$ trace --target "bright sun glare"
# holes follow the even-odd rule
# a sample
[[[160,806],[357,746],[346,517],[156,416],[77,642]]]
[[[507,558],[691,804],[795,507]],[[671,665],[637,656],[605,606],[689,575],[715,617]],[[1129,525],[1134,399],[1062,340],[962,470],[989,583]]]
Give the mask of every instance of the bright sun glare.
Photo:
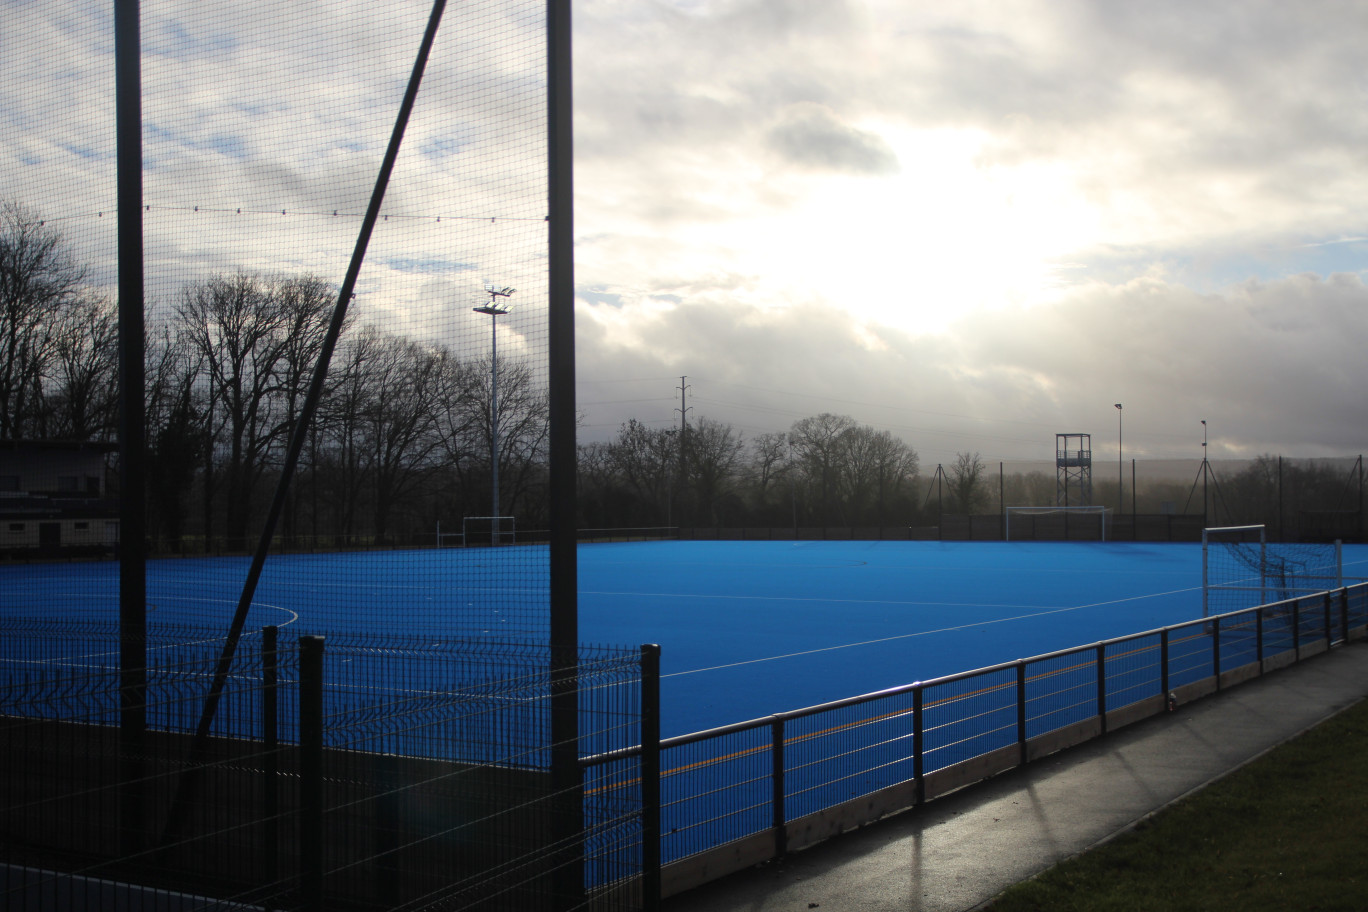
[[[879,129],[898,157],[900,172],[887,176],[825,177],[801,183],[802,195],[791,207],[734,225],[729,233],[768,293],[782,285],[781,300],[816,300],[862,314],[864,319],[915,332],[940,332],[968,313],[1008,306],[1029,306],[1051,299],[1060,283],[1059,266],[1092,240],[1099,216],[1061,169],[1046,165],[982,166],[978,159],[987,135],[974,131],[918,131]]]

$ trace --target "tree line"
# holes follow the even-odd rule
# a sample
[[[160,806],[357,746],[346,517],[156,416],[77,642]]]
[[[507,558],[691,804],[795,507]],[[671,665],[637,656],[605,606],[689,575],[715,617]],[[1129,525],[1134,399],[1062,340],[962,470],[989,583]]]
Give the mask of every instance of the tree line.
[[[337,287],[315,276],[239,272],[200,277],[151,310],[145,343],[149,532],[171,551],[190,541],[244,548],[259,525],[301,408],[335,303]],[[915,449],[892,434],[839,414],[823,413],[795,421],[787,431],[744,436],[732,425],[705,417],[674,429],[627,420],[610,441],[581,444],[578,462],[580,525],[587,528],[670,526],[767,527],[888,527],[937,524],[941,513],[997,512],[1003,504],[1054,504],[1057,480],[1041,471],[994,479],[978,453],[958,452],[953,463],[925,472]],[[333,545],[429,541],[438,523],[455,532],[463,516],[489,515],[491,497],[491,364],[488,357],[461,359],[446,345],[348,323],[334,355],[318,413],[307,434],[280,531],[287,538]],[[118,323],[115,303],[95,289],[54,228],[14,203],[0,203],[0,441],[51,440],[114,442],[117,437]],[[501,356],[498,365],[498,450],[501,512],[516,516],[519,529],[546,528],[548,406],[544,373],[526,361]],[[1276,479],[1265,456],[1220,485],[1209,502],[1235,520],[1272,522],[1291,490],[1302,509],[1356,509],[1360,489],[1312,464],[1291,465]],[[1148,484],[1142,495],[1126,493],[1123,510],[1204,512],[1182,485]],[[1093,501],[1113,505],[1118,497],[1102,482]]]

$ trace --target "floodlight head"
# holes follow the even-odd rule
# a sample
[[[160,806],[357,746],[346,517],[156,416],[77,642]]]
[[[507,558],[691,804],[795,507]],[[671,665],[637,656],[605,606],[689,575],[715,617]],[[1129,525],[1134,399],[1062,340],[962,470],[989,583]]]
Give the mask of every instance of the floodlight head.
[[[492,283],[485,283],[484,288],[485,292],[493,296],[500,296],[507,297],[512,295],[515,291],[514,287],[507,286],[499,287]]]
[[[1118,410],[1122,410],[1122,404],[1120,403],[1116,403],[1115,406]]]

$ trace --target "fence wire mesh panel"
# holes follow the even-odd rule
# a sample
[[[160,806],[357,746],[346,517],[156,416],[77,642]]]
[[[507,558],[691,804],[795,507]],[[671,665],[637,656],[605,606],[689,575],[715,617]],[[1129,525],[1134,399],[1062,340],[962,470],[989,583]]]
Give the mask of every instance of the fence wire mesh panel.
[[[1296,621],[1296,641],[1299,648],[1326,642],[1327,636],[1326,603],[1323,596],[1309,596],[1292,600]]]
[[[1345,606],[1347,625],[1350,630],[1368,625],[1368,587],[1358,586],[1344,590]]]
[[[1169,680],[1171,689],[1202,680],[1212,674],[1213,664],[1210,622],[1195,622],[1187,625],[1179,625],[1171,629],[1169,643]]]
[[[148,642],[147,733],[132,745],[117,724],[120,696],[116,627],[110,624],[8,621],[2,629],[9,648],[0,664],[0,705],[5,747],[0,753],[0,789],[4,791],[5,907],[30,909],[173,908],[226,908],[218,902],[278,905],[293,903],[295,885],[281,873],[292,868],[286,847],[297,841],[297,753],[282,730],[298,675],[293,650],[272,648],[270,636],[259,632],[236,658],[211,737],[200,745],[191,737],[222,640],[217,631],[180,629]]]
[[[640,788],[613,791],[557,790],[551,778],[551,722],[553,683],[545,648],[505,643],[490,644],[491,662],[467,664],[463,681],[440,670],[444,653],[478,654],[486,644],[414,646],[401,643],[345,644],[335,647],[328,641],[325,668],[337,670],[324,682],[324,879],[329,904],[347,902],[388,909],[534,909],[555,907],[554,882],[558,866],[582,865],[586,908],[631,908],[640,870]],[[640,658],[634,651],[582,648],[578,673],[591,684],[582,693],[580,717],[589,740],[615,750],[639,740]],[[576,844],[557,841],[555,817],[566,814],[583,819]]]
[[[1106,707],[1108,711],[1119,709],[1160,694],[1163,669],[1161,635],[1151,634],[1105,644]]]
[[[1017,739],[1017,681],[1014,667],[975,674],[943,683],[928,684],[924,690],[923,739],[924,771],[928,773],[1014,743]]]
[[[1296,651],[1297,646],[1296,622],[1298,614],[1295,600],[1276,603],[1259,609],[1262,615],[1263,647],[1264,657],[1271,657]]]
[[[785,820],[792,820],[914,778],[914,697],[911,689],[889,696],[786,719],[784,725],[784,762]]]
[[[1033,737],[1063,728],[1093,716],[1097,713],[1097,667],[1095,649],[1088,648],[1042,657],[1026,665],[1026,736]]]
[[[1260,644],[1258,610],[1237,612],[1221,618],[1219,626],[1219,649],[1221,669],[1224,672],[1258,662],[1260,658]]]
[[[674,738],[662,743],[661,801],[662,807],[661,861],[665,863],[766,830],[773,825],[773,739],[770,727],[760,723],[694,742],[673,745]]]
[[[311,679],[300,661],[302,641],[261,631],[235,661],[212,738],[202,748],[193,735],[221,642],[206,631],[179,630],[180,641],[152,644],[147,707],[154,733],[132,754],[117,724],[119,670],[103,658],[117,639],[116,628],[8,622],[3,629],[8,642],[23,644],[0,667],[0,715],[6,735],[0,757],[0,786],[5,802],[5,908],[107,908],[111,894],[128,897],[129,908],[225,908],[224,903],[360,909],[626,909],[639,907],[642,850],[640,785],[610,790],[552,787],[548,741],[552,693],[547,647],[524,644],[433,643],[419,647],[403,639],[357,638],[335,646],[317,638],[321,660]],[[584,647],[577,672],[592,685],[581,692],[581,728],[592,742],[617,751],[640,741],[641,663],[636,651]],[[557,866],[572,866],[583,883],[578,899],[567,901],[552,890]],[[558,843],[552,820],[571,815],[582,837]],[[317,841],[316,894],[311,894],[307,847]],[[311,723],[306,696],[311,681],[320,698]],[[54,655],[54,641],[68,646],[67,656]],[[488,648],[491,661],[475,661]]]

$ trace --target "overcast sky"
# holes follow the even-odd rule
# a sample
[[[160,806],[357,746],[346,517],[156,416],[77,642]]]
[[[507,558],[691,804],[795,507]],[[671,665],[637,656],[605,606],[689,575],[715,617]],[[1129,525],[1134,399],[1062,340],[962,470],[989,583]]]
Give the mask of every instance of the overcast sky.
[[[1368,114],[1368,5],[1350,2],[871,2],[748,0],[587,0],[577,4],[576,49],[580,398],[590,433],[608,433],[629,413],[658,424],[677,421],[679,375],[688,375],[691,415],[728,419],[752,435],[820,411],[844,412],[899,434],[933,464],[970,449],[989,459],[1052,458],[1055,432],[1090,431],[1095,449],[1116,452],[1119,402],[1127,457],[1201,456],[1202,418],[1210,421],[1212,455],[1361,453],[1368,441],[1368,288]]]
[[[687,376],[689,417],[729,421],[749,437],[828,410],[896,432],[931,466],[975,450],[987,461],[1052,458],[1055,432],[1091,432],[1095,451],[1116,453],[1120,401],[1126,458],[1201,457],[1202,419],[1209,421],[1212,457],[1355,455],[1368,448],[1368,224],[1367,5],[1360,2],[909,2],[818,0],[578,0],[574,3],[579,395],[585,439],[608,439],[629,416],[659,427],[678,423],[680,376]],[[147,1],[143,5],[149,260],[179,264],[153,292],[207,269],[310,269],[339,282],[377,164],[429,5],[426,1],[295,0],[291,3]],[[513,121],[499,105],[457,112],[446,100],[478,74],[501,93],[536,96],[537,22],[521,46],[494,45],[480,22],[444,26],[395,183],[360,289],[371,320],[429,336],[478,297],[482,279],[535,289],[542,202],[515,162],[537,154],[538,118]],[[60,219],[103,276],[111,276],[113,124],[110,3],[0,0],[0,194]],[[496,207],[451,188],[474,173],[477,190],[503,193]],[[502,143],[471,160],[479,126],[497,127]],[[486,9],[507,38],[506,7],[456,5],[448,15]],[[532,330],[508,318],[510,352]]]

